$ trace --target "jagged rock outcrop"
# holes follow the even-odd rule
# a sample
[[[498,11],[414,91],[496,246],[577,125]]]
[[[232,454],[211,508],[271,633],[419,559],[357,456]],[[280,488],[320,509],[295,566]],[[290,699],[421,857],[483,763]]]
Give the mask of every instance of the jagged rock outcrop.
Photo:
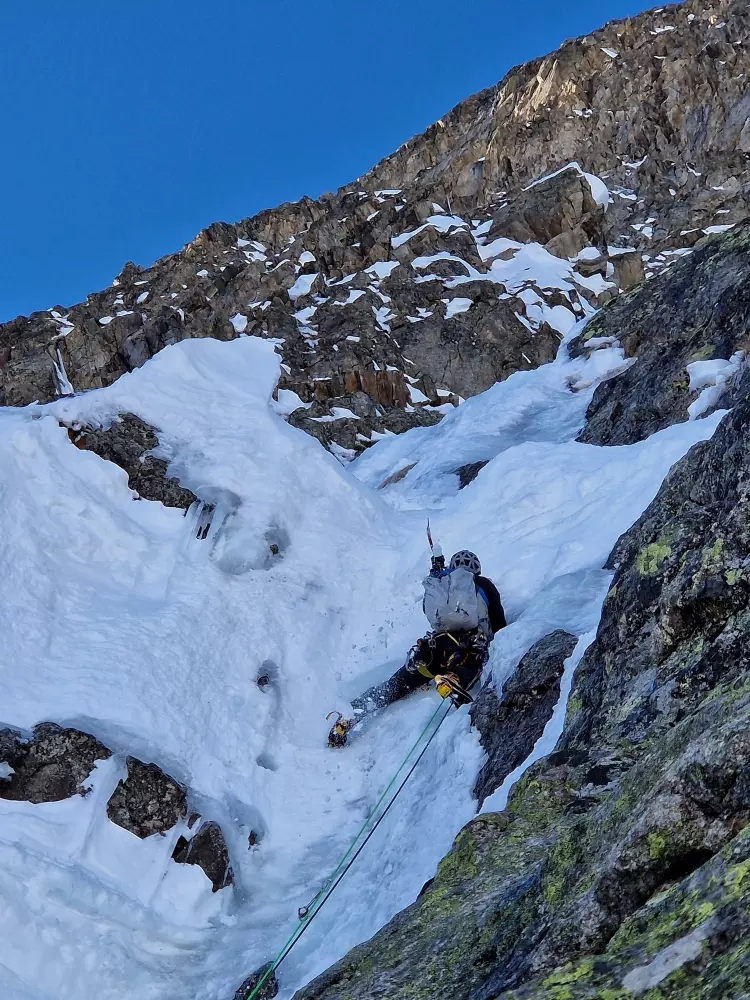
[[[109,800],[107,807],[107,814],[110,821],[134,834],[142,839],[156,833],[164,833],[171,829],[187,815],[186,790],[152,763],[144,763],[129,756],[126,761],[127,777],[121,780]]]
[[[76,795],[85,796],[89,790],[87,782],[96,763],[110,758],[113,752],[88,733],[47,722],[36,726],[29,736],[10,728],[0,729],[0,798],[37,804],[61,801]],[[154,834],[165,834],[187,816],[187,794],[185,789],[154,764],[127,757],[127,777],[119,782],[107,805],[107,815],[110,821],[143,839]],[[199,865],[211,881],[214,892],[232,885],[234,880],[228,849],[220,826],[212,821],[199,823],[200,817],[194,813],[187,825],[186,835],[179,838],[172,857],[178,863]]]
[[[106,760],[112,753],[91,735],[69,728],[64,728],[52,723],[43,723],[35,727],[31,738],[27,740],[13,730],[0,730],[0,762],[8,765],[13,773],[0,782],[0,798],[28,801],[35,804],[60,801],[75,795],[86,795],[85,781],[89,776],[97,760]]]
[[[737,352],[747,352],[750,345],[750,225],[746,224],[721,237],[715,237],[668,273],[613,301],[588,323],[583,334],[571,344],[571,354],[581,354],[589,343],[601,344],[603,339],[618,342],[634,363],[627,372],[598,386],[587,415],[587,423],[578,440],[599,445],[630,444],[668,426],[688,420],[688,407],[697,399],[697,391],[691,392],[688,364],[714,359],[730,359]],[[706,411],[731,403],[731,385],[727,386],[725,398],[718,397]]]
[[[744,84],[750,15],[742,0],[691,1],[619,21],[512,71],[496,86],[466,101],[358,180],[335,193],[269,210],[238,224],[215,223],[183,249],[145,270],[128,263],[112,286],[68,310],[59,308],[0,326],[0,402],[17,405],[108,384],[168,345],[193,337],[229,339],[246,333],[279,339],[283,362],[277,408],[344,458],[351,458],[382,434],[438,418],[450,403],[553,356],[562,333],[588,311],[687,255],[706,233],[736,224],[748,214],[750,115]]]
[[[115,463],[128,474],[128,485],[142,498],[161,502],[166,506],[181,508],[186,511],[198,499],[191,491],[181,486],[176,478],[167,476],[167,461],[150,454],[160,445],[156,431],[134,414],[124,413],[107,428],[76,427],[68,429],[71,439],[78,448],[91,451],[108,461]]]
[[[725,221],[733,222],[747,215],[746,155],[750,149],[749,109],[743,75],[749,14],[744,0],[689,0],[617,21],[583,37],[565,42],[557,51],[511,70],[500,83],[462,102],[423,134],[404,144],[359,181],[365,187],[418,187],[425,200],[449,198],[455,212],[481,199],[531,183],[550,165],[578,159],[585,169],[607,177],[616,193],[616,208],[639,222],[655,214],[653,237],[641,236],[644,248],[699,224],[709,225],[728,200],[736,201]]]
[[[245,980],[237,990],[234,996],[234,1000],[248,1000],[248,998],[264,976],[268,968],[268,965],[262,967]],[[263,985],[256,995],[257,1000],[272,1000],[277,996],[279,988],[275,975],[271,974],[265,981]]]
[[[172,856],[175,861],[182,864],[192,864],[200,866],[211,882],[214,892],[232,885],[234,880],[228,850],[221,829],[217,823],[209,822],[201,826],[189,841],[183,837],[179,839]]]
[[[693,448],[673,469],[649,509],[616,546],[610,561],[617,566],[596,638],[576,671],[563,735],[555,753],[531,767],[513,790],[504,813],[483,815],[464,828],[421,897],[380,932],[299,993],[298,998],[434,997],[503,1000],[649,996],[712,998],[745,996],[750,986],[746,938],[750,909],[745,883],[750,863],[750,660],[747,653],[750,624],[750,508],[750,381],[745,377],[735,405],[711,440]]]
[[[523,657],[503,686],[501,696],[497,694],[491,680],[485,684],[471,709],[472,724],[478,729],[482,745],[489,756],[477,778],[474,793],[479,805],[500,786],[507,776],[527,758],[552,714],[560,694],[560,683],[565,661],[571,654],[577,642],[576,637],[562,630],[558,630],[538,641]]]

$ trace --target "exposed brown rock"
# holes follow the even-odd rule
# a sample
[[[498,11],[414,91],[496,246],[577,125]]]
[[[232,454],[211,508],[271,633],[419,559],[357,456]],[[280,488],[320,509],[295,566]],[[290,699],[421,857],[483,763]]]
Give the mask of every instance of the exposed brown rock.
[[[91,735],[69,728],[64,728],[52,723],[43,723],[34,728],[32,737],[28,742],[11,730],[0,730],[0,757],[16,772],[7,780],[0,781],[0,798],[29,801],[36,804],[63,800],[77,794],[85,794],[85,780],[90,775],[96,761],[108,759],[112,753]]]
[[[181,486],[178,480],[167,475],[168,462],[150,453],[160,445],[155,430],[135,415],[126,412],[107,428],[69,428],[69,437],[78,448],[95,452],[102,458],[116,464],[127,472],[129,487],[145,499],[161,501],[165,506],[177,507],[186,511],[198,498],[189,490]]]
[[[213,891],[216,892],[233,884],[234,879],[227,847],[220,826],[213,822],[203,824],[189,841],[184,838],[179,839],[172,856],[175,861],[182,864],[192,864],[200,866],[211,882]]]
[[[187,815],[186,790],[152,763],[144,763],[128,756],[127,761],[127,777],[118,784],[107,805],[107,814],[110,821],[134,834],[142,839],[156,833],[162,834],[173,828],[177,822]]]

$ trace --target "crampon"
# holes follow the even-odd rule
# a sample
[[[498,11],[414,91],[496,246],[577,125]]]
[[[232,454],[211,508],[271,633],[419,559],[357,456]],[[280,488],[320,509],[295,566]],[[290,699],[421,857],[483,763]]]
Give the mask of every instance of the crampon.
[[[345,719],[340,712],[331,712],[326,717],[326,722],[330,719],[332,715],[338,716],[329,733],[328,740],[328,746],[331,748],[340,748],[345,746],[347,742],[349,732],[355,724],[356,720],[352,719]]]

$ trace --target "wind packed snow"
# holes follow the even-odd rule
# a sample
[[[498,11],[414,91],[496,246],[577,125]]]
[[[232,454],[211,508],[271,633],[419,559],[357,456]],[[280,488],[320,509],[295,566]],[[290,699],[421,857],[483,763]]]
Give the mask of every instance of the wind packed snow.
[[[455,229],[464,229],[468,228],[466,222],[461,217],[444,214],[438,214],[427,218],[426,222],[421,226],[414,230],[409,231],[392,238],[391,245],[395,250],[426,229],[432,227],[442,234],[446,234]]]
[[[450,319],[456,315],[466,312],[470,309],[473,304],[473,300],[469,298],[456,297],[452,299],[442,299],[443,302],[446,307],[445,314],[445,319]]]
[[[288,290],[289,298],[293,301],[308,294],[318,276],[317,272],[309,274],[301,274],[294,283]]]
[[[597,382],[628,365],[618,348],[606,345],[587,360],[566,358],[507,380],[450,412],[438,425],[384,438],[348,467],[279,416],[304,403],[287,389],[271,400],[281,362],[271,342],[243,336],[235,341],[192,340],[168,348],[109,388],[22,409],[0,409],[0,478],[4,516],[1,589],[3,723],[27,728],[47,719],[93,733],[116,753],[89,777],[90,795],[45,806],[0,801],[0,887],[4,929],[0,939],[0,995],[19,1000],[227,1000],[245,976],[272,957],[296,925],[296,910],[316,893],[439,702],[434,692],[419,693],[382,714],[343,752],[326,749],[327,714],[394,670],[424,628],[420,581],[428,568],[425,519],[445,551],[474,548],[501,591],[511,623],[494,641],[489,669],[500,686],[532,643],[556,627],[582,637],[565,671],[564,692],[569,690],[575,663],[594,634],[611,575],[601,569],[614,542],[652,500],[671,464],[715,429],[721,414],[677,425],[629,447],[599,448],[574,441]],[[411,903],[476,807],[470,792],[484,754],[465,711],[452,713],[385,822],[279,972],[282,1000]],[[215,894],[199,868],[176,865],[169,856],[180,829],[142,841],[106,820],[106,801],[122,773],[126,754],[156,763],[188,788],[190,807],[223,826],[238,885]],[[196,515],[135,498],[121,469],[73,446],[60,422],[106,425],[127,410],[158,428],[162,453],[174,457],[169,471],[216,508],[208,538],[195,538]],[[563,723],[564,697],[535,752],[549,752]],[[458,467],[488,461],[474,482],[459,492]],[[413,463],[403,480],[381,489],[384,479]],[[265,689],[255,683],[260,673],[272,678]]]
[[[385,262],[376,262],[365,269],[365,272],[374,276],[378,279],[383,279],[388,278],[395,269],[400,266],[398,261],[387,261]]]
[[[287,415],[302,407],[307,408],[311,407],[313,403],[305,403],[295,391],[287,389],[279,389],[277,392],[277,399],[271,399],[270,404],[276,413],[283,415]]]
[[[704,413],[718,402],[730,381],[740,369],[745,356],[744,351],[738,351],[729,360],[719,359],[693,362],[686,367],[689,377],[689,391],[695,392],[700,390],[700,394],[688,407],[689,419],[694,420],[700,418]]]
[[[230,321],[235,331],[240,334],[245,332],[248,322],[247,316],[238,313],[231,317],[230,316]]]

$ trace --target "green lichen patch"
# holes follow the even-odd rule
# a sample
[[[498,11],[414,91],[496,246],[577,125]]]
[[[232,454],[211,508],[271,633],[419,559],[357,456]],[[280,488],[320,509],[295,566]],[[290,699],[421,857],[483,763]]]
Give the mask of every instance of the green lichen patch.
[[[669,545],[656,542],[645,547],[638,556],[636,564],[639,573],[643,576],[653,576],[657,574],[662,563],[668,558],[672,551]]]

